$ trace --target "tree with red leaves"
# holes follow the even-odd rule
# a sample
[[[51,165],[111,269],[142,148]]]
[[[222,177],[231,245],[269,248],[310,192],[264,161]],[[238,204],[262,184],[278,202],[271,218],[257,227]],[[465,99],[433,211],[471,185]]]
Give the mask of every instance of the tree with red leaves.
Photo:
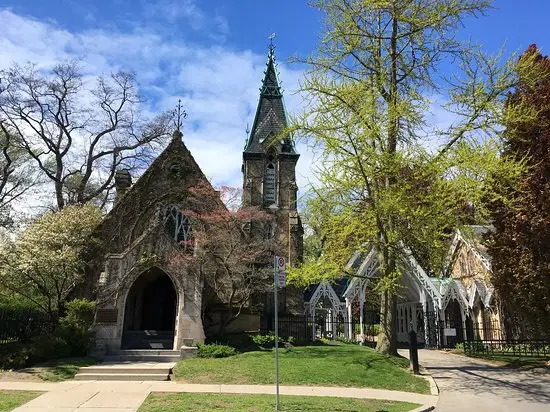
[[[526,163],[525,171],[516,184],[501,184],[504,195],[511,203],[496,202],[492,206],[493,219],[496,230],[490,237],[489,252],[492,258],[493,281],[505,306],[520,319],[520,332],[532,336],[550,336],[550,58],[543,56],[535,45],[531,45],[519,59],[518,70],[518,85],[507,106],[507,118],[505,135],[506,147],[503,156]]]
[[[270,230],[273,224],[273,216],[256,207],[241,207],[241,190],[224,185],[215,191],[208,182],[202,182],[189,190],[198,203],[183,213],[192,218],[193,238],[195,245],[193,254],[183,252],[179,258],[200,275],[205,284],[203,296],[203,316],[205,325],[217,325],[219,333],[223,333],[228,325],[240,316],[244,310],[251,308],[253,298],[267,292],[272,285],[272,270],[271,265],[275,243]]]

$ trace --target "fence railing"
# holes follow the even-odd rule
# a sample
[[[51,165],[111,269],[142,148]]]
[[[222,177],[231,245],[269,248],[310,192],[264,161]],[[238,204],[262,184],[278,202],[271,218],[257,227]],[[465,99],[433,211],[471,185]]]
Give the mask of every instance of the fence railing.
[[[46,332],[50,326],[48,320],[45,315],[40,312],[30,310],[12,309],[0,309],[0,344],[23,342],[27,342],[32,338]]]
[[[340,339],[348,339],[366,343],[375,343],[378,330],[378,324],[367,323],[363,322],[363,328],[361,328],[361,324],[357,318],[350,321],[346,321],[337,318],[316,316],[315,318],[305,315],[296,315],[294,316],[280,316],[278,327],[280,336],[286,337],[291,336],[301,342],[324,338],[333,340]],[[268,332],[274,332],[274,319],[270,318],[267,324]]]
[[[464,350],[466,354],[476,355],[503,356],[541,357],[550,357],[550,341],[546,340],[474,340],[464,342]]]

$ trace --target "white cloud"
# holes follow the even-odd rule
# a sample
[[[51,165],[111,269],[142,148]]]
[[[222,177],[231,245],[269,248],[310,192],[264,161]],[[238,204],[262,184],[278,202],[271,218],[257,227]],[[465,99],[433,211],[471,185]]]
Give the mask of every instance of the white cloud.
[[[93,76],[121,69],[132,70],[136,73],[143,94],[148,97],[147,112],[152,113],[173,108],[180,97],[189,117],[184,128],[184,140],[204,172],[216,184],[241,185],[241,166],[246,124],[252,123],[259,96],[259,89],[265,67],[266,55],[257,54],[247,50],[234,50],[218,45],[204,47],[179,39],[167,38],[160,32],[153,28],[147,30],[137,27],[130,31],[100,29],[77,32],[69,32],[53,22],[41,21],[0,9],[0,47],[4,57],[0,62],[0,69],[6,68],[14,62],[23,64],[29,61],[37,63],[43,69],[63,60],[80,57],[87,76]],[[300,98],[292,94],[297,87],[302,72],[279,62],[280,77],[284,86],[287,109],[291,113],[299,108]],[[299,143],[298,148],[302,155],[298,164],[298,182],[302,194],[306,186],[313,156],[304,144]],[[201,9],[191,7],[186,10],[167,10],[176,17],[177,13],[187,13],[176,18],[200,19]],[[227,32],[227,23],[220,17],[215,23]]]

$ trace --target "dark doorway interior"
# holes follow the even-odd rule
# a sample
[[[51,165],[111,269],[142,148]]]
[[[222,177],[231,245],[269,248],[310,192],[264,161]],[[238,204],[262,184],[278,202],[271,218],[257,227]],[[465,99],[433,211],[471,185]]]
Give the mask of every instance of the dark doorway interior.
[[[173,349],[173,342],[176,316],[177,296],[174,286],[170,278],[161,270],[157,268],[151,268],[140,276],[133,284],[126,299],[124,329],[122,344],[123,349]]]

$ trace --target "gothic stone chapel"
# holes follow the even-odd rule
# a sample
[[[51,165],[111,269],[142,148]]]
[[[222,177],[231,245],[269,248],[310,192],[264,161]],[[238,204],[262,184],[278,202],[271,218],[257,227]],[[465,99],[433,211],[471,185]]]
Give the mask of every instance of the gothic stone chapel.
[[[189,190],[207,179],[183,142],[183,135],[177,130],[166,148],[135,183],[127,171],[118,171],[115,180],[117,192],[114,206],[100,226],[101,242],[99,257],[93,269],[97,299],[95,352],[100,354],[122,349],[178,349],[196,342],[203,342],[208,331],[207,322],[202,316],[204,282],[179,260],[173,258],[181,251],[181,244],[192,241],[193,221],[182,210],[190,210],[202,199],[195,199]],[[271,45],[253,126],[248,136],[243,154],[243,204],[258,206],[273,214],[276,222],[271,231],[276,240],[277,253],[293,263],[302,259],[303,229],[296,207],[297,193],[295,169],[299,156],[291,139],[274,140],[287,125],[282,93],[277,76],[273,46]],[[261,321],[270,317],[273,307],[265,297],[259,297],[259,310],[252,307],[235,322],[232,331],[259,330]],[[283,311],[298,312],[303,310],[303,299],[298,291],[289,290],[283,298]]]

